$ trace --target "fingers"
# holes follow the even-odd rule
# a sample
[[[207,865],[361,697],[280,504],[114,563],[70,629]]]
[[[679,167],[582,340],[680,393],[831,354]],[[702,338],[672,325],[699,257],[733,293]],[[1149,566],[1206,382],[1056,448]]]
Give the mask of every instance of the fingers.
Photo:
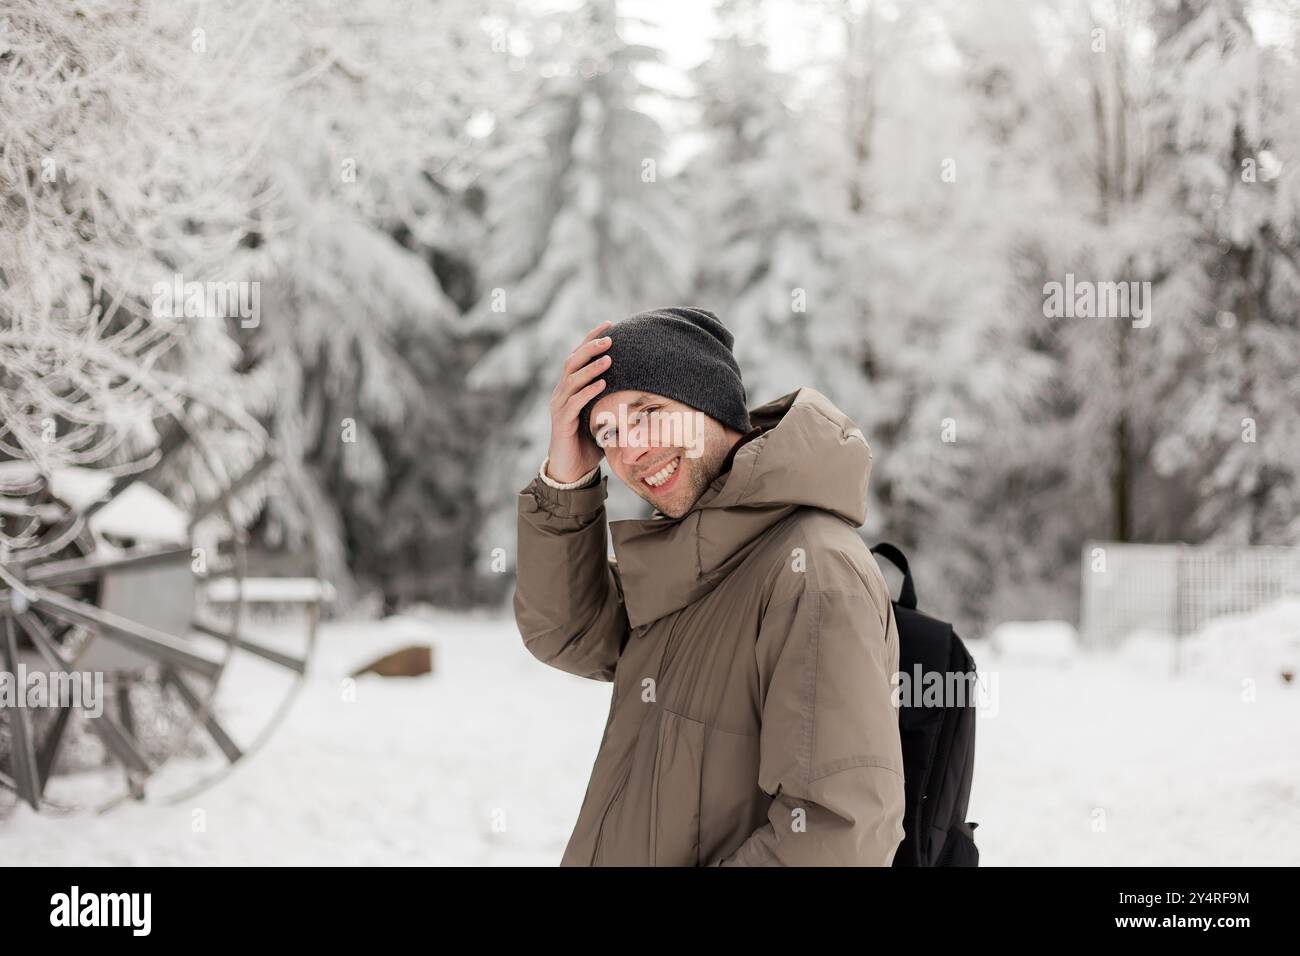
[[[604,373],[613,361],[609,355],[605,355],[598,358],[567,376],[563,383],[562,390],[567,393],[571,393],[591,382],[595,377]]]
[[[591,398],[598,394],[604,389],[606,384],[603,379],[599,379],[572,395],[565,404],[564,409],[567,416],[576,418],[583,407]]]
[[[562,375],[553,392],[552,409],[566,418],[575,417],[583,405],[603,388],[605,383],[595,378],[609,368],[611,356],[599,354],[610,347],[611,337],[602,335],[613,323],[607,320],[593,328],[565,362]]]
[[[589,362],[595,356],[610,347],[611,340],[608,336],[595,338],[589,336],[571,354],[565,363],[564,368],[565,374],[571,374]],[[599,331],[601,326],[592,332]]]
[[[581,396],[587,396],[578,403],[579,410],[586,399],[595,394],[605,385],[604,380],[596,378],[607,370],[611,361],[610,356],[603,356],[575,372],[562,378],[553,395],[552,408],[566,410],[570,403]]]
[[[609,320],[605,320],[589,332],[584,339],[584,343],[590,341],[614,323]]]

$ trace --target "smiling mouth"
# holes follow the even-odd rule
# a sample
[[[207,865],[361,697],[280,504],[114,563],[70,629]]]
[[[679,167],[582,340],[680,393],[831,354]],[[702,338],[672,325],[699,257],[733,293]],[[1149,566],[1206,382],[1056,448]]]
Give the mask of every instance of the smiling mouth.
[[[681,456],[675,456],[655,473],[641,479],[644,484],[653,489],[660,489],[671,483],[681,467]]]

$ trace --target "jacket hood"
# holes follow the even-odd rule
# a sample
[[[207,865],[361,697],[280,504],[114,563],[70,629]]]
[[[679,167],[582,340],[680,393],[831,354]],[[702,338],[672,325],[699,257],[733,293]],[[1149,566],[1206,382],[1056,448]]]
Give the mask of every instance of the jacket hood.
[[[817,507],[857,527],[864,523],[872,453],[859,427],[823,395],[812,388],[803,388],[751,410],[751,423],[765,430],[737,450],[730,470],[715,480],[686,515],[676,519],[663,516],[610,522],[610,528],[630,624],[637,628],[693,603],[718,584],[753,551],[765,532],[801,507]]]

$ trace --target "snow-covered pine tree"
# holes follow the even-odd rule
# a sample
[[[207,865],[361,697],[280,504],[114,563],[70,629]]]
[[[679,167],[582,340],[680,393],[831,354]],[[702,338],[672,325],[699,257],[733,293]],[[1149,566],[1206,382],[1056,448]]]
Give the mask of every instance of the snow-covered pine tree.
[[[1046,369],[1005,333],[1013,275],[1013,233],[1000,218],[1002,189],[1014,172],[1004,169],[997,147],[983,138],[970,117],[968,94],[952,57],[920,54],[950,47],[937,5],[920,4],[902,12],[878,3],[844,3],[835,8],[844,42],[829,94],[817,102],[835,133],[828,141],[841,158],[839,183],[848,225],[839,241],[845,304],[838,346],[855,359],[864,396],[850,409],[876,447],[870,536],[896,541],[912,555],[914,569],[926,586],[926,604],[939,613],[970,620],[986,605],[989,593],[988,528],[984,515],[973,505],[974,489],[987,479],[988,460],[1003,426]]]
[[[1276,171],[1285,168],[1282,124],[1268,125],[1282,110],[1275,60],[1253,41],[1239,3],[1032,5],[1011,2],[948,18],[974,90],[983,133],[1023,180],[1006,182],[996,207],[1001,228],[1010,228],[1018,278],[1007,294],[1021,305],[1010,313],[1004,341],[1028,347],[1053,370],[1024,412],[1003,420],[990,481],[972,487],[977,508],[1000,533],[989,535],[989,563],[1001,614],[1041,613],[1045,605],[1068,609],[1076,597],[1078,550],[1088,537],[1128,540],[1277,540],[1294,514],[1289,443],[1243,443],[1244,418],[1268,419],[1272,439],[1293,430],[1294,377],[1284,370],[1296,347],[1294,310],[1286,306],[1296,276],[1284,263],[1294,244],[1294,191]],[[1080,280],[1151,282],[1150,326],[1138,327],[1128,318],[1048,318],[1043,311],[1045,285],[1069,274]],[[1239,178],[1249,157],[1263,170],[1254,184]],[[1236,313],[1249,308],[1253,335],[1247,336]],[[1260,397],[1243,402],[1248,384]],[[1223,264],[1235,255],[1236,274]]]
[[[1116,436],[1126,432],[1131,401],[1118,380],[1131,329],[1115,320],[1048,318],[1044,311],[1045,284],[1075,273],[1082,280],[1131,278],[1133,250],[1106,232],[1111,223],[1135,216],[1123,197],[1140,175],[1142,140],[1137,136],[1112,136],[1113,130],[1131,128],[1133,95],[1115,91],[1131,81],[1114,46],[1129,42],[1126,30],[1100,30],[1089,7],[1066,3],[1046,7],[1009,0],[975,9],[954,7],[946,19],[965,82],[969,134],[990,153],[991,186],[983,218],[1008,267],[999,276],[1004,312],[994,340],[1020,355],[1011,372],[1023,394],[988,424],[990,440],[980,457],[979,476],[966,490],[969,506],[982,525],[987,598],[984,603],[996,617],[1040,613],[1047,607],[1069,607],[1076,594],[1078,548],[1086,536],[1113,536],[1130,499],[1130,439],[1121,438],[1116,456]],[[1138,238],[1131,225],[1121,235]],[[1022,379],[1021,366],[1034,374]]]
[[[465,552],[472,512],[471,444],[467,441],[461,346],[454,320],[461,306],[441,288],[444,276],[464,296],[473,278],[467,266],[478,230],[473,197],[486,108],[506,76],[505,63],[470,3],[401,4],[375,1],[281,14],[275,30],[293,87],[277,112],[277,149],[266,173],[275,184],[276,202],[257,225],[270,262],[264,285],[265,323],[241,335],[248,401],[267,422],[289,469],[297,496],[271,500],[257,530],[267,544],[295,547],[313,527],[328,573],[342,585],[354,574],[393,601],[414,597],[460,602],[473,594],[460,570],[473,563]]]
[[[848,410],[864,405],[865,393],[855,359],[855,328],[843,276],[852,267],[843,253],[848,214],[843,201],[843,177],[836,152],[808,148],[826,133],[817,116],[798,102],[795,79],[772,68],[762,22],[763,5],[753,0],[725,0],[716,7],[721,31],[711,55],[691,72],[699,145],[683,172],[683,184],[689,195],[698,248],[692,300],[716,311],[735,333],[735,349],[752,407],[804,385],[816,387]]]
[[[469,314],[467,332],[491,343],[469,377],[471,386],[499,398],[500,419],[478,422],[480,438],[487,444],[477,488],[486,519],[480,533],[483,553],[513,548],[516,494],[543,461],[549,440],[548,402],[564,358],[593,325],[647,308],[679,303],[688,286],[693,247],[674,183],[659,171],[665,147],[662,127],[644,108],[644,98],[658,95],[640,68],[661,58],[657,49],[625,40],[620,31],[622,19],[613,0],[598,0],[575,10],[551,12],[520,20],[512,32],[521,84],[512,114],[500,116],[493,137],[492,168],[485,178],[488,201],[489,244],[480,273],[481,298]],[[636,508],[633,500],[613,498],[610,510]]]
[[[1152,467],[1161,480],[1194,490],[1196,499],[1176,527],[1182,538],[1230,543],[1293,543],[1300,539],[1300,259],[1296,119],[1296,73],[1288,53],[1258,40],[1242,0],[1181,0],[1154,10],[1156,96],[1152,108],[1167,173],[1162,197],[1178,215],[1181,228],[1164,251],[1169,277],[1184,311],[1178,351],[1163,355]]]

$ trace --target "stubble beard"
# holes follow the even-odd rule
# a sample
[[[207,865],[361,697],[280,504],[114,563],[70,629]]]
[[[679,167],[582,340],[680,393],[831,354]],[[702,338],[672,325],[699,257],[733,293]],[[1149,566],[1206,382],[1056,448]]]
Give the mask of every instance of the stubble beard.
[[[673,511],[665,510],[661,512],[671,518],[679,518],[688,513],[721,472],[721,467],[728,451],[720,434],[711,433],[706,436],[704,453],[695,459],[687,458],[685,449],[679,450],[680,460],[679,469],[686,469],[681,478],[682,486],[673,497],[672,504],[661,506],[639,480],[635,489],[638,495],[657,509],[672,507]],[[683,495],[682,488],[689,492]]]

